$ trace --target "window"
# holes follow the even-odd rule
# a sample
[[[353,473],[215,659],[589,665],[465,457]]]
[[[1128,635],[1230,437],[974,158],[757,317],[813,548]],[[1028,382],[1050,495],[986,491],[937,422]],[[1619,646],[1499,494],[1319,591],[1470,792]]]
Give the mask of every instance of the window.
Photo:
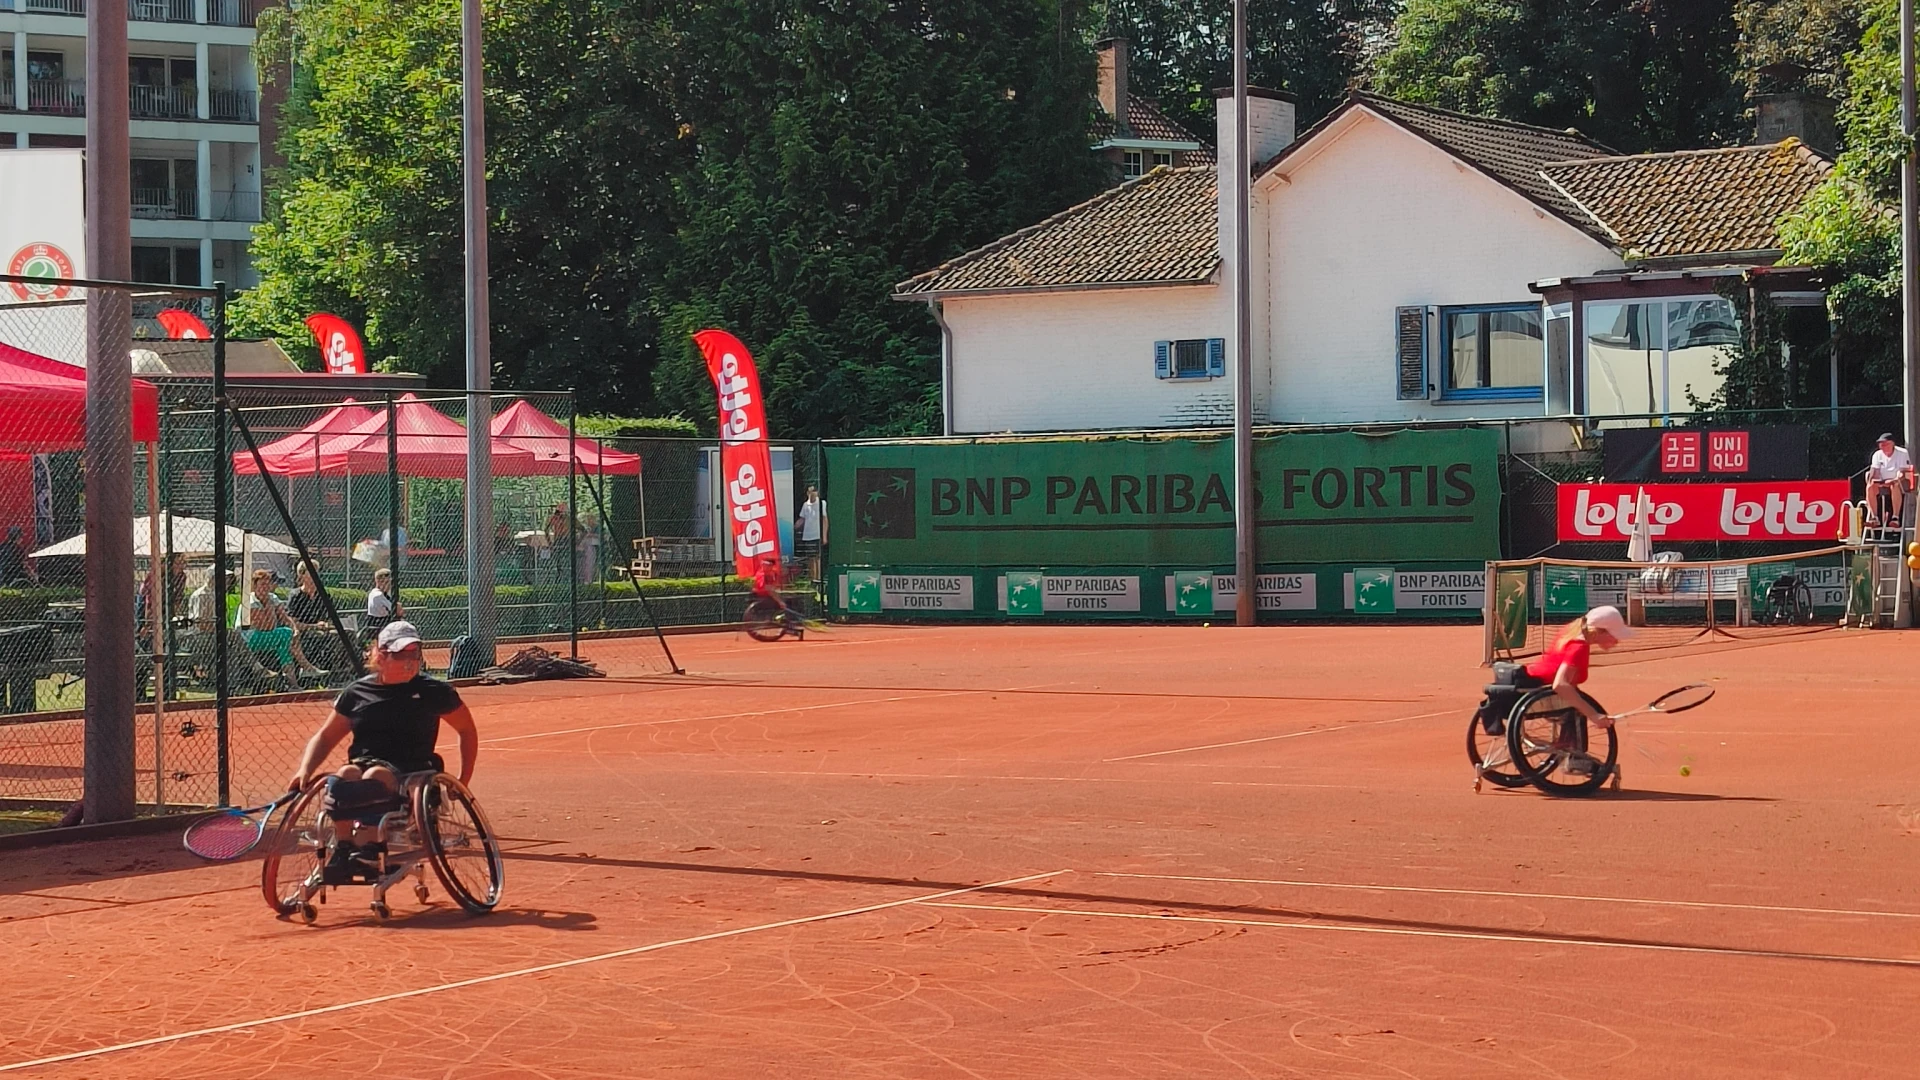
[[[1219,378],[1225,376],[1225,340],[1220,338],[1159,341],[1155,343],[1155,377],[1161,379]]]
[[[1530,400],[1540,398],[1544,355],[1544,335],[1541,310],[1537,304],[1512,304],[1481,307],[1449,307],[1441,309],[1442,397],[1460,400]]]
[[[1164,166],[1169,167],[1173,165],[1173,155],[1171,151],[1154,151],[1152,154],[1152,164],[1155,168]]]
[[[1144,173],[1142,152],[1137,150],[1127,150],[1122,153],[1123,163],[1123,176],[1130,178],[1139,177]]]
[[[1571,304],[1559,304],[1549,307],[1546,325],[1546,359],[1545,414],[1551,416],[1564,416],[1572,413],[1572,379]]]
[[[1667,416],[1694,412],[1692,401],[1712,397],[1725,380],[1718,368],[1724,361],[1726,347],[1737,343],[1740,329],[1732,304],[1719,296],[1647,300],[1590,301],[1585,306],[1586,362],[1586,413],[1593,416]]]
[[[172,249],[165,247],[136,246],[132,247],[132,278],[137,281],[152,283],[172,283]]]
[[[29,51],[27,55],[28,75],[30,81],[45,81],[64,79],[64,54],[57,52],[37,52]]]

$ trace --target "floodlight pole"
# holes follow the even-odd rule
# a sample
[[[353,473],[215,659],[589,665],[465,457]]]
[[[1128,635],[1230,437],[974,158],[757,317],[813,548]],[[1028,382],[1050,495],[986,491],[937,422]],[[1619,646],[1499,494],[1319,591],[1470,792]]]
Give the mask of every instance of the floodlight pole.
[[[1233,0],[1233,82],[1234,122],[1232,156],[1233,277],[1234,303],[1234,406],[1235,556],[1236,592],[1235,625],[1254,626],[1257,609],[1256,557],[1257,525],[1252,447],[1252,362],[1250,272],[1250,179],[1247,78],[1246,0]]]
[[[1901,121],[1904,149],[1900,170],[1903,337],[1903,426],[1907,447],[1920,446],[1920,363],[1916,363],[1916,354],[1920,352],[1920,234],[1917,230],[1916,213],[1920,211],[1920,158],[1914,146],[1917,132],[1915,72],[1915,0],[1900,0]]]
[[[466,491],[466,561],[470,644],[488,667],[493,664],[496,633],[492,512],[490,333],[488,274],[481,0],[462,0],[462,130],[465,224],[465,305],[468,461]]]

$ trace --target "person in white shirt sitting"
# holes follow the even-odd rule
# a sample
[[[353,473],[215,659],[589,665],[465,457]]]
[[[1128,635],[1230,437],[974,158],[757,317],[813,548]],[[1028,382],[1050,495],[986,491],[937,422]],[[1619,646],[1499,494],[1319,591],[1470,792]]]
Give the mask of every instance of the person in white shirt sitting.
[[[1880,522],[1881,493],[1887,493],[1891,504],[1891,517],[1887,524],[1888,528],[1899,528],[1903,523],[1903,509],[1906,491],[1911,483],[1912,466],[1907,448],[1896,445],[1893,433],[1881,433],[1867,472],[1867,525],[1878,526]]]
[[[395,602],[392,571],[383,567],[375,572],[374,586],[367,594],[365,613],[367,622],[361,634],[368,640],[382,628],[402,615],[402,608]]]

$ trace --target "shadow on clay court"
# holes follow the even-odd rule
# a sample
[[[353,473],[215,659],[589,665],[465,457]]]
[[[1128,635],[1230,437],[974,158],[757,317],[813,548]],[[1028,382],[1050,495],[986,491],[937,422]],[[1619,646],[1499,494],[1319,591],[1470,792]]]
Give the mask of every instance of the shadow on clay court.
[[[1677,792],[1650,790],[1623,789],[1616,792],[1607,792],[1600,796],[1598,801],[1657,802],[1726,802],[1771,803],[1779,801],[1771,797],[1718,795],[1709,793]]]
[[[365,915],[362,919],[337,922],[322,922],[303,927],[290,917],[282,917],[280,921],[297,926],[304,932],[325,932],[373,925],[385,928],[413,930],[459,929],[480,926],[525,926],[558,931],[598,931],[597,916],[589,912],[558,911],[534,908],[500,907],[483,916],[470,915],[440,895],[433,898],[431,907],[423,909],[404,905],[397,906],[391,920],[377,920],[358,903],[356,892],[340,891],[333,894],[339,906],[351,913]]]
[[[126,878],[203,868],[209,864],[185,851],[174,838],[171,847],[156,848],[152,839],[145,837],[11,851],[0,856],[0,894],[11,894],[80,885],[107,878]]]
[[[981,883],[849,874],[818,871],[535,853],[524,850],[504,853],[507,859],[670,871],[942,890],[968,890],[975,898],[995,895],[1092,904],[1110,904],[1142,909],[1141,914],[1177,917],[1175,913],[1191,913],[1190,917],[1243,920],[1257,918],[1381,930],[1466,936],[1493,935],[1514,940],[1748,954],[1748,948],[1696,941],[1535,930],[1500,925],[1345,914],[1328,910],[1227,904],[1020,886],[981,887]],[[1854,963],[1883,966],[1891,961],[1868,957],[1852,957],[1782,950],[1764,950],[1769,957],[1833,963]],[[1918,961],[1897,961],[1902,965],[1920,966]],[[1036,912],[1023,908],[1014,910],[1030,915]]]

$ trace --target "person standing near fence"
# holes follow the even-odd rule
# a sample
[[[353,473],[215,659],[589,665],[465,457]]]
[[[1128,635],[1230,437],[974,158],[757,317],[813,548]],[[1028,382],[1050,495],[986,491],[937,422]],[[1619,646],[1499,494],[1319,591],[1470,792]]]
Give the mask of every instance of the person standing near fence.
[[[821,578],[821,554],[827,531],[827,518],[826,509],[815,485],[808,485],[805,499],[796,515],[795,544],[796,557],[807,561],[809,577],[817,592]]]

